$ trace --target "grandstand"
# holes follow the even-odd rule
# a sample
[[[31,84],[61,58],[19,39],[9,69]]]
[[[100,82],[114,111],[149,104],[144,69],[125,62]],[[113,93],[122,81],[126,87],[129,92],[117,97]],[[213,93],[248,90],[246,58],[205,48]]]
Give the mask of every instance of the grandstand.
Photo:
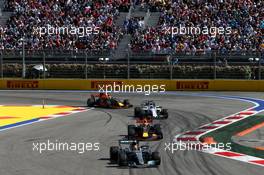
[[[258,51],[263,43],[262,32],[261,26],[263,22],[263,1],[194,1],[186,1],[174,0],[170,1],[162,0],[136,1],[136,2],[125,0],[87,1],[74,1],[70,0],[66,1],[27,1],[7,0],[4,10],[13,13],[6,23],[6,30],[2,36],[3,40],[1,44],[4,49],[15,49],[19,48],[19,40],[24,37],[26,40],[26,47],[30,49],[51,49],[55,48],[64,49],[86,49],[90,51],[99,51],[107,49],[116,49],[126,28],[132,36],[131,46],[133,50],[140,50],[140,47],[147,51],[163,52],[190,52],[218,50],[225,53],[228,50],[240,52],[243,51]],[[100,34],[77,38],[73,35],[37,36],[33,32],[33,27],[44,27],[49,25],[59,27],[67,26],[86,27],[100,27]],[[180,27],[180,25],[187,27],[231,27],[232,31],[227,35],[215,35],[217,36],[198,34],[200,35],[178,35],[172,36],[163,32],[165,27]],[[125,18],[119,14],[123,12],[127,12]],[[123,21],[124,25],[121,23],[116,23],[120,17],[119,21]],[[151,11],[146,13],[146,9]],[[139,20],[134,20],[136,16]],[[138,27],[143,25],[145,27]]]
[[[130,63],[139,64],[150,62],[163,62],[184,63],[209,64],[226,62],[230,64],[235,63],[258,64],[262,65],[264,46],[264,2],[260,0],[250,0],[242,1],[226,0],[222,1],[214,0],[210,1],[206,0],[193,1],[187,0],[65,0],[58,1],[51,0],[2,0],[0,4],[2,10],[0,19],[1,31],[0,47],[2,51],[3,58],[2,62],[19,63],[22,56],[27,57],[29,65],[43,60],[43,52],[48,62],[58,63],[63,62],[81,64],[85,62],[96,63],[100,57],[108,57],[112,61],[123,61],[126,65],[129,58]]]

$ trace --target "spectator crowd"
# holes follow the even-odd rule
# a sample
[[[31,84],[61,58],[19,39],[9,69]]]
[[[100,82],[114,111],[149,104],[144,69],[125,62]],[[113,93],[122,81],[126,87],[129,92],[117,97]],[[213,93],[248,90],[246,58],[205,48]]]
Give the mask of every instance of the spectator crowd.
[[[131,34],[132,34],[138,30],[144,29],[145,26],[144,17],[133,17],[129,19],[126,19],[124,22],[124,29],[126,33]]]
[[[23,44],[28,49],[34,50],[49,49],[84,49],[97,52],[113,50],[117,48],[119,42],[125,33],[132,34],[132,39],[130,45],[131,49],[135,52],[141,51],[162,52],[178,52],[195,53],[197,52],[210,53],[213,49],[223,53],[230,51],[239,52],[264,50],[264,0],[153,0],[52,0],[7,0],[7,10],[14,12],[7,22],[6,28],[0,28],[0,49],[21,49]],[[116,26],[115,21],[122,12],[128,12],[131,5],[139,5],[150,10],[152,12],[160,12],[160,17],[157,26],[148,27],[145,23],[144,18],[140,17],[131,18],[124,21],[123,27]],[[48,26],[61,27],[89,27],[94,28],[99,27],[99,33],[95,35],[86,35],[82,37],[75,35],[62,34],[48,35],[40,35],[33,30],[35,28]],[[216,27],[231,28],[230,34],[222,34],[218,33],[214,35],[202,33],[196,34],[182,34],[172,35],[166,31],[166,29],[180,26],[205,28]]]
[[[26,48],[34,50],[45,49],[50,49],[54,48],[59,49],[86,49],[90,51],[102,51],[116,48],[119,41],[123,34],[122,30],[115,25],[114,21],[118,16],[120,11],[128,11],[130,4],[130,0],[8,0],[6,8],[10,11],[13,11],[13,14],[7,22],[6,27],[1,29],[0,36],[0,48],[5,49],[21,49],[23,42]],[[40,34],[33,29],[47,27],[49,26],[56,27],[77,27],[94,28],[99,27],[99,34],[95,35],[87,35],[83,37],[80,37],[76,35],[63,34],[51,35],[38,35]]]
[[[214,0],[210,1],[206,0],[142,0],[141,2],[142,6],[148,6],[151,11],[160,11],[161,13],[158,25],[154,27],[148,27],[142,30],[137,30],[133,35],[131,43],[131,48],[134,52],[145,50],[143,51],[162,52],[178,52],[195,53],[200,52],[205,53],[214,50],[224,53],[231,51],[237,52],[252,51],[252,52],[262,50],[263,52],[264,34],[264,29],[263,25],[264,15],[264,0]],[[231,32],[228,34],[220,34],[218,33],[214,36],[210,34],[194,34],[172,35],[164,30],[171,27],[181,27],[195,27],[204,28],[217,27],[230,28]]]

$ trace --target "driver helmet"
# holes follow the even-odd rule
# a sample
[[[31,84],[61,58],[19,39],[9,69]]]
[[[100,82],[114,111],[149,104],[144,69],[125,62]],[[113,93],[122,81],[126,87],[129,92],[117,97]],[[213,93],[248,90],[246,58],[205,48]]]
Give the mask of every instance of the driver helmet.
[[[137,143],[136,142],[132,142],[134,143],[131,143],[130,147],[132,148],[130,149],[134,151],[139,149],[139,147]]]

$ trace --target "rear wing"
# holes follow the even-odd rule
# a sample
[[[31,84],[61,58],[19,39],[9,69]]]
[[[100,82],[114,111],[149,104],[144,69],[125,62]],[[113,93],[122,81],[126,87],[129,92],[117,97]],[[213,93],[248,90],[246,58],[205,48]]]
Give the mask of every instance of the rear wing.
[[[148,124],[153,123],[153,119],[149,117],[142,117],[144,118],[137,119],[136,122],[138,124]]]
[[[119,140],[119,144],[128,144],[137,143],[138,145],[139,141],[137,140]]]

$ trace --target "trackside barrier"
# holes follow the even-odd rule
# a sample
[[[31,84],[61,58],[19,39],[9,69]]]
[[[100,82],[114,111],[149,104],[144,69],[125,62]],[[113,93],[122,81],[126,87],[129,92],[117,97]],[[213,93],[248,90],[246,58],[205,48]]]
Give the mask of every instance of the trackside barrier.
[[[264,80],[132,80],[125,80],[119,79],[115,80],[111,79],[107,80],[106,79],[98,80],[89,80],[67,79],[57,79],[35,80],[11,79],[2,79],[0,82],[0,89],[32,89],[55,90],[98,90],[102,87],[107,85],[118,86],[123,86],[127,85],[127,88],[137,87],[144,86],[148,85],[160,90],[162,86],[167,91],[257,91],[261,92],[264,91]]]

